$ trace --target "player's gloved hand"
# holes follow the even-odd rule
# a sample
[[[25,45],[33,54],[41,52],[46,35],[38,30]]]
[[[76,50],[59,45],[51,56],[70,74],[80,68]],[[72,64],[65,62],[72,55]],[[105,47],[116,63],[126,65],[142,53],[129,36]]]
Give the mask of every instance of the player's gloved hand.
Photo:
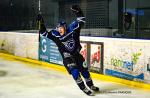
[[[80,9],[79,5],[72,5],[71,10],[76,13],[81,12],[81,7]]]
[[[44,22],[44,20],[41,14],[38,14],[36,18],[36,21],[39,22],[39,21]]]
[[[81,9],[78,5],[72,5],[71,9],[73,12],[74,13],[75,13],[77,17],[84,17],[83,13]]]

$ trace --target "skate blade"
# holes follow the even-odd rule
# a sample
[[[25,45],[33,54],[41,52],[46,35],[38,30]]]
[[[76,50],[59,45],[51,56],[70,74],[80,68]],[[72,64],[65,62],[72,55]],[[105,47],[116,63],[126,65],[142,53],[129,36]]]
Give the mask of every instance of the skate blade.
[[[95,96],[95,94],[93,93],[88,96]]]

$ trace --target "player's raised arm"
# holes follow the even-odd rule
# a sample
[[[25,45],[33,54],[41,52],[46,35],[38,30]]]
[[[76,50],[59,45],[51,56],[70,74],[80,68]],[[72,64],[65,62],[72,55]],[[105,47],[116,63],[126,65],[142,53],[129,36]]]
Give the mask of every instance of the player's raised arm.
[[[45,32],[46,30],[45,23],[44,25],[44,20],[41,14],[38,14],[36,18],[37,24],[38,22],[38,27],[40,32]]]
[[[80,27],[82,27],[85,23],[85,18],[83,13],[81,9],[78,5],[73,5],[71,8],[71,9],[76,16],[77,18],[77,22],[78,22]]]
[[[48,32],[44,23],[44,20],[41,14],[38,14],[36,18],[36,20],[38,23],[39,28],[39,32],[41,36],[44,36],[50,39],[52,39],[51,36],[51,32],[52,31]]]

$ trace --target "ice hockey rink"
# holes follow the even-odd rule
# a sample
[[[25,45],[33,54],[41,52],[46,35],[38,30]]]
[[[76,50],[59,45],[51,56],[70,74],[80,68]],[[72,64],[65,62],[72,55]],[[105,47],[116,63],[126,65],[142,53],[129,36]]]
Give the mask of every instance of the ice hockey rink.
[[[5,59],[7,58],[0,57],[0,98],[93,98],[142,98],[150,98],[150,92],[146,90],[131,87],[122,84],[109,82],[103,81],[94,80],[95,85],[99,87],[101,91],[93,96],[89,96],[85,95],[82,91],[81,92],[75,83],[71,76],[61,72],[55,70],[42,68],[36,67],[32,67],[29,65],[35,65],[25,62],[18,61],[10,58]],[[123,92],[125,93],[120,93]]]

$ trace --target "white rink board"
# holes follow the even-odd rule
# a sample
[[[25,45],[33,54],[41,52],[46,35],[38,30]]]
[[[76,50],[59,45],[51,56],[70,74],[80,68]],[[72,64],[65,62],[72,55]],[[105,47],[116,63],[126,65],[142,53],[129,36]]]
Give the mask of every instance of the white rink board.
[[[146,71],[148,70],[147,67],[148,63],[150,66],[150,51],[149,53],[150,45],[150,40],[146,40],[128,39],[113,38],[95,37],[81,37],[81,40],[86,41],[99,42],[103,42],[104,44],[104,69],[108,69],[115,70],[117,69],[117,71],[120,70],[120,72],[127,73],[135,76],[142,73],[144,74],[144,81],[148,83],[150,83],[150,71]],[[138,54],[139,54],[137,62],[133,66],[133,71],[130,71],[125,69],[119,68],[121,66],[115,67],[117,66],[112,66],[111,61],[114,58],[120,60],[129,61],[131,62],[134,54],[135,55]]]
[[[22,33],[6,32],[0,32],[0,50],[5,50],[12,54],[17,56],[29,58],[34,59],[38,59],[38,34],[26,33]]]
[[[132,55],[138,53],[140,53],[139,59],[138,59],[136,64],[132,66],[134,67],[133,72],[131,72],[125,69],[125,71],[123,68],[122,72],[127,73],[129,73],[133,75],[136,75],[143,72],[144,74],[144,81],[148,82],[149,84],[150,78],[150,71],[147,71],[147,67],[148,63],[150,66],[150,51],[149,53],[150,45],[150,40],[145,40],[129,39],[113,38],[97,37],[93,37],[81,36],[81,41],[101,42],[105,43],[104,44],[104,69],[113,69],[111,70],[118,69],[119,71],[120,67],[115,67],[111,65],[112,58],[125,60],[126,61],[131,61],[132,59]],[[34,59],[38,59],[38,34],[26,33],[5,32],[0,32],[0,49],[2,49],[8,51],[8,52],[17,56],[29,58]]]

